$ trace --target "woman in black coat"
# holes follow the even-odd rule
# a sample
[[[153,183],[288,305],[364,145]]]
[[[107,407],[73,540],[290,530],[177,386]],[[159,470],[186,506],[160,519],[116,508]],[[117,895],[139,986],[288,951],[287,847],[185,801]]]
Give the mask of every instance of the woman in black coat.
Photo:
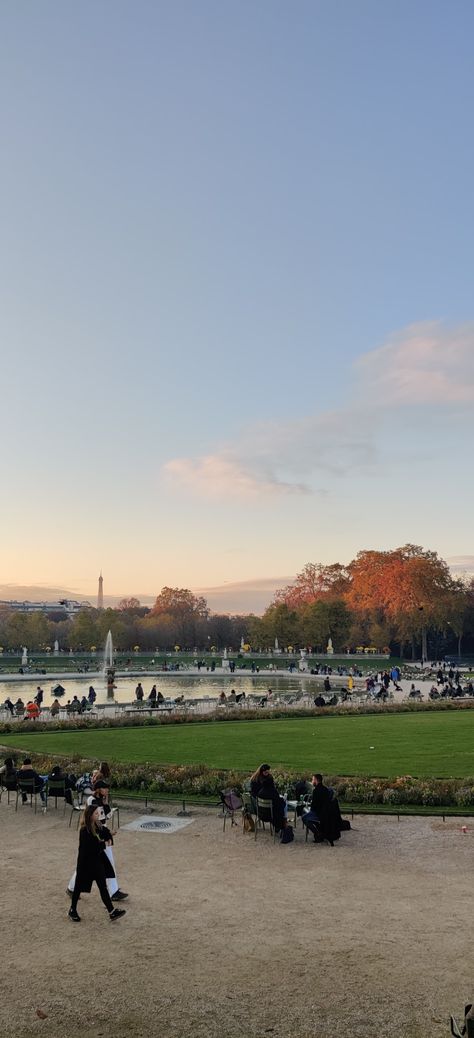
[[[109,913],[109,919],[114,920],[124,915],[126,910],[114,908],[107,887],[106,878],[111,878],[115,875],[113,867],[105,852],[105,848],[113,842],[111,833],[100,821],[100,807],[94,804],[86,807],[80,831],[78,856],[76,870],[76,878],[71,905],[68,915],[72,921],[79,922],[80,918],[77,912],[77,905],[81,892],[90,892],[95,880],[102,900]]]
[[[269,764],[262,764],[256,772],[251,776],[250,783],[250,792],[254,802],[256,797],[263,799],[272,801],[274,826],[277,832],[283,827],[285,815],[285,801],[278,793],[274,781]]]

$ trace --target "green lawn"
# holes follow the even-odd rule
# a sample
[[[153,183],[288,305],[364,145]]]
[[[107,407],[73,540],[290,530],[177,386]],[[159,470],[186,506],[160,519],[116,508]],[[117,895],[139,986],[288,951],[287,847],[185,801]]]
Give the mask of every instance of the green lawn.
[[[406,774],[418,777],[464,777],[474,775],[474,711],[422,714],[424,713],[347,717],[334,717],[190,724],[149,728],[117,729],[3,736],[4,744],[20,750],[103,759],[119,762],[204,763],[211,767],[234,768],[250,772],[263,761],[304,771],[312,769],[340,775],[362,774],[391,777]]]

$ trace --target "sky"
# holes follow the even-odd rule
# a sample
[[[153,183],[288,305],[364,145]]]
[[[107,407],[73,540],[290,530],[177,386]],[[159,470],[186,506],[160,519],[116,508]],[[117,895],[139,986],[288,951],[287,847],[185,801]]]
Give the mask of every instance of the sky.
[[[474,141],[472,134],[474,9],[470,0],[310,0],[297,3],[203,0],[24,3],[0,4],[0,114],[3,138],[0,177],[1,508],[0,581],[5,584],[63,587],[93,597],[102,569],[106,594],[154,596],[165,585],[204,589],[291,579],[308,562],[347,562],[364,548],[390,549],[410,541],[473,565],[471,464],[474,391],[473,215]]]

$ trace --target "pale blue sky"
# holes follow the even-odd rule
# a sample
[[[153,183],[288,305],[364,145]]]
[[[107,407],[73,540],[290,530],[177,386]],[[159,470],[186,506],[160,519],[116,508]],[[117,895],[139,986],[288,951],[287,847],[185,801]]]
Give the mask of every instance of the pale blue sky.
[[[472,299],[473,67],[474,8],[468,0],[341,0],[302,2],[83,2],[42,2],[0,3],[0,103],[3,158],[1,168],[0,332],[2,347],[1,472],[4,495],[0,566],[3,581],[56,583],[91,594],[102,566],[108,592],[155,593],[163,584],[203,586],[297,572],[308,561],[347,561],[362,547],[393,547],[410,539],[448,556],[473,554],[471,469],[474,386],[474,311]],[[450,485],[461,491],[458,505],[448,504]]]

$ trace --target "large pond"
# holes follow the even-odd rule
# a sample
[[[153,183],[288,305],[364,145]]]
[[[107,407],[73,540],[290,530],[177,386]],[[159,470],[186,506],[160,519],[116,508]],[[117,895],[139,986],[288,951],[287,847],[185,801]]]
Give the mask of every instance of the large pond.
[[[237,674],[195,675],[163,674],[144,676],[117,676],[115,680],[114,700],[119,703],[129,703],[135,701],[135,690],[139,680],[142,684],[145,701],[154,683],[166,699],[183,695],[185,699],[217,698],[223,690],[228,694],[233,688],[236,693],[243,692],[247,695],[263,695],[270,687],[275,693],[312,692],[322,683],[313,676],[288,675],[282,676],[268,673],[252,676],[242,676]],[[8,697],[15,703],[19,697],[26,703],[35,696],[37,684],[41,684],[44,694],[43,705],[50,705],[54,698],[52,691],[57,682],[39,676],[27,681],[2,679],[0,685],[0,705]],[[87,675],[81,677],[65,676],[59,680],[66,691],[59,700],[63,705],[76,694],[79,699],[88,694],[89,686],[94,686],[98,703],[110,702],[104,678]]]

